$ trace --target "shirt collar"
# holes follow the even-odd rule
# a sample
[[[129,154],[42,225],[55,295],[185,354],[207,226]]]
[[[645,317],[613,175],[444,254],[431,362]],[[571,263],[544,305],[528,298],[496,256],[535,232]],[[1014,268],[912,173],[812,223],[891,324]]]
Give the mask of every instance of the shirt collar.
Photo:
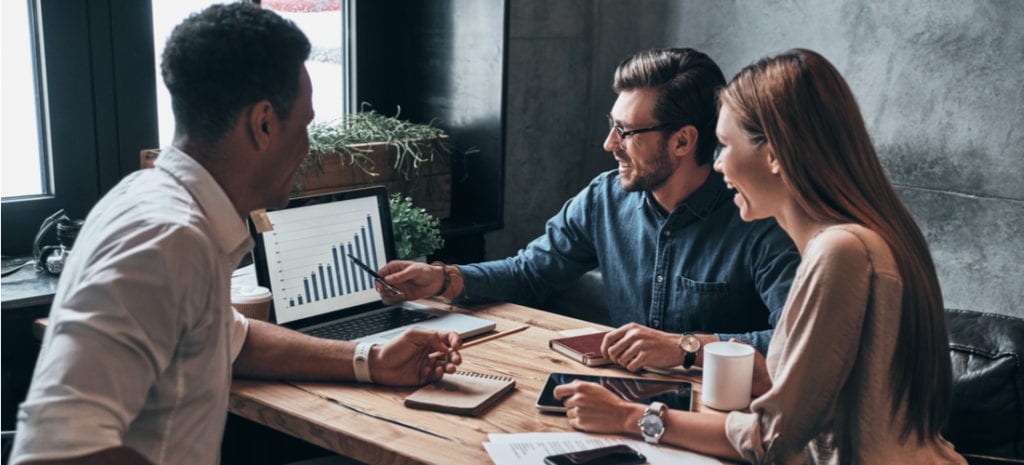
[[[246,224],[239,216],[234,206],[222,188],[205,168],[193,158],[172,146],[162,149],[154,167],[165,171],[177,180],[192,196],[203,211],[210,223],[214,241],[224,254],[241,259],[241,255],[250,248],[251,240]]]
[[[671,216],[687,211],[697,218],[702,219],[706,218],[710,213],[724,198],[724,193],[727,189],[724,180],[723,175],[712,170],[709,175],[699,188],[683,201],[670,215],[659,205],[651,192],[643,191],[643,202],[638,206],[648,208],[657,213],[662,217]]]
[[[677,213],[684,208],[698,218],[705,219],[710,213],[724,198],[724,193],[727,189],[725,184],[723,175],[715,171],[711,171],[709,175],[701,186],[684,201],[676,210]]]

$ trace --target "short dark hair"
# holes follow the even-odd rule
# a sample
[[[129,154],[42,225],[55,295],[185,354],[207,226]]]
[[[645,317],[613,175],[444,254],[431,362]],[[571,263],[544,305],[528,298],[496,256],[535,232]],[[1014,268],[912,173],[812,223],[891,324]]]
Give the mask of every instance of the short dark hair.
[[[247,2],[211,6],[200,12],[191,15],[173,30],[164,49],[161,67],[163,79],[171,95],[177,134],[185,134],[206,142],[215,142],[227,133],[244,108],[262,100],[269,100],[278,118],[287,120],[298,94],[300,69],[309,55],[311,46],[305,35],[294,23],[256,5]]]
[[[614,75],[613,88],[616,93],[650,87],[658,92],[658,99],[652,114],[660,123],[671,124],[672,132],[686,125],[692,125],[698,130],[697,164],[702,165],[711,161],[718,142],[715,133],[718,112],[716,98],[718,89],[725,85],[724,75],[716,63],[705,54],[690,48],[670,48],[641,51],[623,60],[618,66]]]

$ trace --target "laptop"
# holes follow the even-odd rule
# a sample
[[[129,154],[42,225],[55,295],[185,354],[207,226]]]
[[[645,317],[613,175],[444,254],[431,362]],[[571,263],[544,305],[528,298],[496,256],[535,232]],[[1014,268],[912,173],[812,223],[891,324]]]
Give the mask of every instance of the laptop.
[[[464,338],[494,330],[495,324],[488,320],[407,302],[390,306],[383,303],[371,276],[351,262],[350,254],[376,271],[395,257],[395,252],[388,194],[382,186],[292,199],[286,207],[266,212],[275,229],[259,234],[250,220],[250,230],[255,240],[254,263],[258,283],[272,291],[271,322],[317,337],[375,343],[385,343],[411,327],[457,332]]]

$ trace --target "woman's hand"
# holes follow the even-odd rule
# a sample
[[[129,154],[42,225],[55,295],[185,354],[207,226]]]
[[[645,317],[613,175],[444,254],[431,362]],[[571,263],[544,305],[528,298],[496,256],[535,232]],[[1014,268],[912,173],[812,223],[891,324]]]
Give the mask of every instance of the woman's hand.
[[[751,396],[755,398],[762,395],[772,388],[772,381],[768,373],[765,358],[760,352],[755,349],[754,354],[754,361],[751,390]],[[730,342],[745,344],[747,343],[731,337]]]
[[[637,423],[645,408],[643,405],[626,401],[602,386],[594,383],[576,380],[571,383],[556,386],[553,393],[556,398],[562,400],[566,408],[570,426],[576,429],[598,433],[638,433]]]

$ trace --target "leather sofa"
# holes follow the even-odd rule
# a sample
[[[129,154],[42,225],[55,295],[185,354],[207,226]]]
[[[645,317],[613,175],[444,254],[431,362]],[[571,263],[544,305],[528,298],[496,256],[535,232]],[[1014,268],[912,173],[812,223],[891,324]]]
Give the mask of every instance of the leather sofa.
[[[961,452],[989,456],[1024,459],[1024,320],[1010,316],[949,308],[947,315],[950,353],[953,371],[953,406],[945,435]]]
[[[953,371],[953,405],[945,435],[972,464],[1024,463],[1024,319],[998,314],[949,308],[946,312],[949,332],[949,345]],[[595,270],[584,275],[570,288],[553,295],[541,306],[547,310],[598,323],[608,324],[608,311],[601,296],[602,282],[601,274]]]

